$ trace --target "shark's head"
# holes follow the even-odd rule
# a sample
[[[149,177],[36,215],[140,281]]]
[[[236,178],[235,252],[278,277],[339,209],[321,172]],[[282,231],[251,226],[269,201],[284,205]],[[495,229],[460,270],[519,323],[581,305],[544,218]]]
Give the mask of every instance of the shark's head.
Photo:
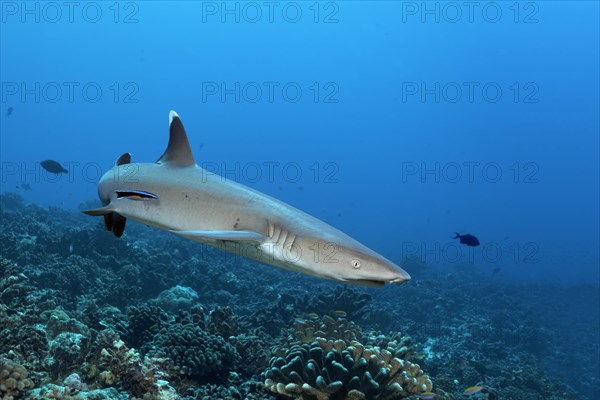
[[[411,278],[409,274],[396,264],[349,237],[343,242],[314,244],[304,240],[299,240],[299,245],[303,247],[299,253],[306,255],[299,264],[311,271],[316,275],[330,279],[371,287],[380,287],[387,283],[399,284],[408,282]]]
[[[346,275],[351,277],[354,273],[357,278],[353,280],[353,283],[376,287],[382,286],[386,283],[392,283],[399,284],[408,282],[411,278],[409,274],[401,268],[389,260],[370,250],[366,251],[358,251],[354,249],[346,252],[340,251],[340,261],[343,266],[345,264],[347,269],[354,270]]]

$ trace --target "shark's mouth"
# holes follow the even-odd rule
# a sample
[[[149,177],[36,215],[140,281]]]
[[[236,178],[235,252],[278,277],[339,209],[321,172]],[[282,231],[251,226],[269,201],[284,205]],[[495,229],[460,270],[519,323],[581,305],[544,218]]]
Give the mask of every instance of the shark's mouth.
[[[389,283],[396,284],[403,284],[407,283],[410,279],[411,278],[402,278],[400,277],[393,280],[387,282]]]
[[[358,285],[369,287],[379,288],[384,286],[386,282],[384,281],[375,280],[359,279],[342,279],[347,282]]]
[[[406,283],[411,279],[402,278],[401,277],[388,281],[380,280],[358,279],[344,279],[346,282],[358,285],[369,287],[379,288],[383,287],[386,283],[395,284],[402,284]]]

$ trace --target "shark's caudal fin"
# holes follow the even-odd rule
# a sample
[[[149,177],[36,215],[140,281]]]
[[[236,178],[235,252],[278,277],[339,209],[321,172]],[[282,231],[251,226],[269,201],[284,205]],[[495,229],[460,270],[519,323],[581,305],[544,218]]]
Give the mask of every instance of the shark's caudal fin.
[[[166,164],[171,166],[184,167],[195,166],[196,163],[192,153],[186,133],[182,123],[179,117],[175,111],[170,111],[169,117],[170,135],[167,148],[161,157],[157,161],[158,164]]]

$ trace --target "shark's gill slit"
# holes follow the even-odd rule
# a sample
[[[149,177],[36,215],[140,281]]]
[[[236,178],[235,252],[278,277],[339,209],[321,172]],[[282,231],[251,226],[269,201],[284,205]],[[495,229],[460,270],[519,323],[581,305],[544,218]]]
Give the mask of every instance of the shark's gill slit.
[[[268,227],[268,236],[269,238],[273,238],[274,234],[274,225],[271,221],[267,221]]]
[[[296,238],[297,240],[297,235],[293,234],[292,234],[289,241],[289,245],[286,247],[290,250],[287,251],[298,251],[298,250],[295,246]]]
[[[158,199],[158,196],[148,192],[137,190],[130,190],[128,191],[116,191],[117,196],[118,200],[120,198],[125,198],[133,200],[140,200],[145,201],[150,200],[154,200]]]

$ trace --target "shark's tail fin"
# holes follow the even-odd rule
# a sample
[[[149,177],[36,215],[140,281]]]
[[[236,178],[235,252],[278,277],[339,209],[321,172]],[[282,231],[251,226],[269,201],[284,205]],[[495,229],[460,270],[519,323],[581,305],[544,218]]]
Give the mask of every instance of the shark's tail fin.
[[[460,238],[460,234],[458,232],[454,232],[455,236],[450,238],[455,239]]]
[[[123,216],[115,212],[113,208],[109,205],[100,208],[87,210],[83,211],[83,213],[93,216],[103,216],[106,229],[113,232],[116,237],[121,237],[124,231],[126,223],[126,217]]]

